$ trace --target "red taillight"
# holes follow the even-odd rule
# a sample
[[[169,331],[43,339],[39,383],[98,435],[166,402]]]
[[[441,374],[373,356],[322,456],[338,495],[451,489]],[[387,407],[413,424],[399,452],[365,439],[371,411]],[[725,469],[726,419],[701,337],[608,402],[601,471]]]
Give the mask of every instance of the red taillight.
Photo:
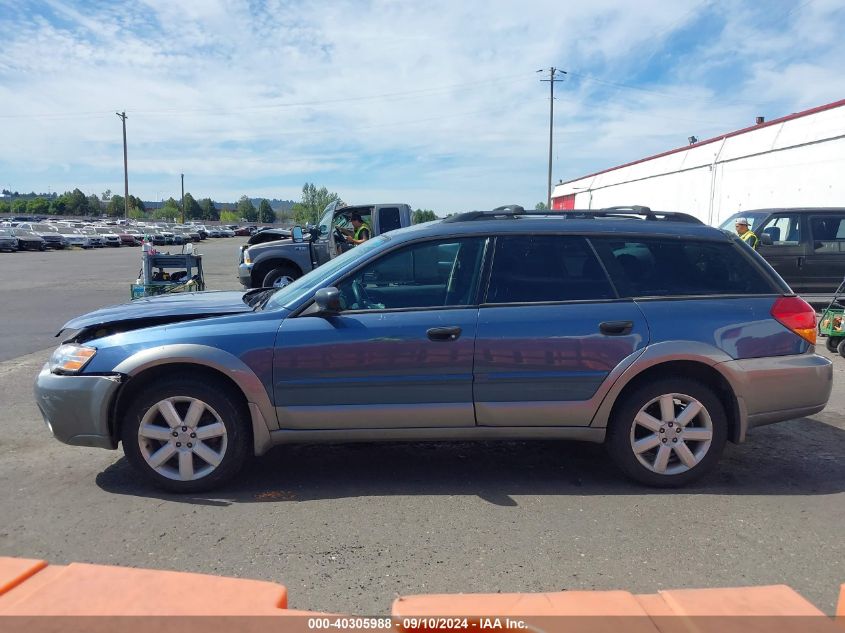
[[[775,301],[770,313],[772,317],[789,329],[812,344],[816,344],[816,317],[814,309],[805,301],[799,297],[781,297]]]

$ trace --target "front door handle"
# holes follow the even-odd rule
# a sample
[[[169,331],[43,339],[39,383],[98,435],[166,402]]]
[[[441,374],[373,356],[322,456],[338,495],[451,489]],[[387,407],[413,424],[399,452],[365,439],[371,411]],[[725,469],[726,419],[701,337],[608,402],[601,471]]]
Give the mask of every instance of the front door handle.
[[[609,321],[600,323],[599,329],[602,334],[609,335],[627,335],[633,330],[633,321]]]
[[[428,329],[427,334],[428,338],[433,341],[446,342],[457,340],[460,336],[463,329],[457,326],[451,327],[439,327]]]
[[[797,267],[798,269],[802,269],[803,268],[804,258],[805,257],[799,256],[797,259]]]

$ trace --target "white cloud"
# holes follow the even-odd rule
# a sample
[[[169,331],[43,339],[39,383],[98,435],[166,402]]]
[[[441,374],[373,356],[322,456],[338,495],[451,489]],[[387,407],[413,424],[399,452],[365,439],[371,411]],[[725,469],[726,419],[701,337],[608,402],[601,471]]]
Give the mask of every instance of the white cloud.
[[[0,24],[9,39],[0,54],[1,185],[25,191],[79,187],[86,191],[122,188],[122,147],[116,110],[127,110],[131,189],[147,199],[174,186],[173,175],[184,172],[194,194],[227,201],[245,193],[297,198],[304,180],[327,186],[350,200],[406,200],[415,206],[456,210],[519,202],[530,205],[545,198],[548,109],[547,87],[533,71],[553,64],[574,72],[559,88],[555,179],[568,178],[682,144],[687,136],[720,133],[750,122],[758,110],[775,117],[774,108],[810,107],[842,93],[842,16],[834,1],[818,0],[796,10],[779,25],[760,23],[761,12],[749,3],[718,5],[702,2],[595,0],[591,2],[396,2],[387,0],[320,2],[209,0],[76,4],[52,0],[45,6],[14,1],[9,20]],[[666,44],[681,29],[688,29],[704,14],[722,21],[724,28],[679,53]],[[646,83],[638,79],[646,65],[666,54],[676,62]],[[728,92],[715,79],[726,65],[740,72],[740,83]],[[640,91],[589,80],[589,76],[644,88]]]

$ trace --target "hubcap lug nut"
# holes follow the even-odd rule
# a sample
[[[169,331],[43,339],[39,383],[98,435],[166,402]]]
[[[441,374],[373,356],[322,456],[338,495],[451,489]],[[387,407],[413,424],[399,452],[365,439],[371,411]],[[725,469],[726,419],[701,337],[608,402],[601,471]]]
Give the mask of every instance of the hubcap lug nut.
[[[190,436],[192,438],[196,438],[196,433],[191,433]]]
[[[668,422],[668,426],[671,428],[673,426],[673,422],[669,421],[671,422]]]
[[[667,438],[663,438],[662,441],[663,443],[667,443]]]
[[[673,438],[673,443],[677,443],[678,439],[677,441],[677,438]]]
[[[178,437],[178,433],[177,431],[173,431],[172,434],[173,437]]]
[[[662,426],[659,430],[660,433],[665,433],[665,430]]]
[[[193,446],[191,442],[188,442],[187,445],[188,448],[192,448],[192,446]]]
[[[182,429],[183,432],[186,432],[187,431],[187,427],[185,426],[183,426]]]
[[[177,442],[176,445],[177,447],[181,447],[181,442]]]

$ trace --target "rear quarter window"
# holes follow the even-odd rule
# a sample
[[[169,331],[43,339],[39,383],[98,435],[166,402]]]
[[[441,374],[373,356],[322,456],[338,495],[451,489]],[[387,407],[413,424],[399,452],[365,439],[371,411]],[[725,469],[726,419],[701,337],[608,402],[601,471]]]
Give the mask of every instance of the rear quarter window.
[[[591,238],[621,297],[716,295],[771,294],[777,292],[761,271],[732,243],[660,238],[598,238]]]

